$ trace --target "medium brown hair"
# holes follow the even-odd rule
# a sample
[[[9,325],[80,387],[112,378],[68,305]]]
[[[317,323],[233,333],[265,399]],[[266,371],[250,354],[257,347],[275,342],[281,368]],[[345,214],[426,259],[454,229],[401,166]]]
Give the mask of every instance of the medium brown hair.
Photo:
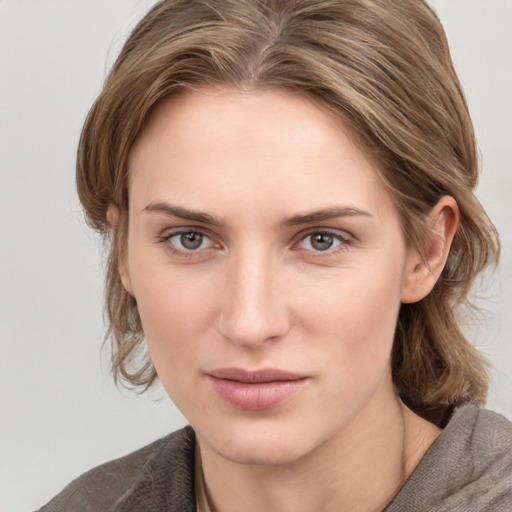
[[[477,274],[499,258],[499,240],[495,229],[473,193],[479,172],[473,130],[465,99],[452,63],[444,30],[434,12],[420,0],[166,0],[155,5],[130,34],[85,122],[78,150],[77,169],[78,192],[89,223],[108,237],[110,252],[106,276],[107,338],[111,339],[113,376],[137,387],[148,388],[157,376],[147,353],[135,299],[124,290],[118,272],[118,261],[126,247],[128,220],[128,160],[131,148],[162,99],[184,88],[224,85],[245,89],[278,88],[304,95],[346,122],[364,147],[374,155],[385,183],[389,186],[402,219],[404,238],[409,246],[422,250],[428,235],[426,216],[442,195],[454,196],[462,217],[444,271],[430,294],[420,302],[401,305],[392,356],[393,377],[397,393],[418,412],[432,419],[448,405],[469,401],[484,403],[487,390],[486,362],[467,340],[460,328],[460,307],[468,303],[468,293]],[[112,233],[105,217],[110,203],[119,208],[119,221]]]

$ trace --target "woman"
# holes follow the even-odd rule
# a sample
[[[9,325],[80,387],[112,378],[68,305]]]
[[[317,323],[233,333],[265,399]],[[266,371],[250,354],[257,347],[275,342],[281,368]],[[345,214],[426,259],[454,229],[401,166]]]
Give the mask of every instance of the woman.
[[[430,9],[420,0],[162,1],[151,10],[130,35],[85,123],[78,153],[77,180],[80,198],[90,224],[111,239],[107,281],[107,308],[115,378],[146,390],[158,378],[191,427],[81,476],[42,510],[326,510],[507,510],[512,500],[512,427],[502,416],[478,408],[486,399],[485,361],[461,333],[458,316],[476,275],[499,258],[498,234],[473,194],[478,172],[471,122],[440,23]]]

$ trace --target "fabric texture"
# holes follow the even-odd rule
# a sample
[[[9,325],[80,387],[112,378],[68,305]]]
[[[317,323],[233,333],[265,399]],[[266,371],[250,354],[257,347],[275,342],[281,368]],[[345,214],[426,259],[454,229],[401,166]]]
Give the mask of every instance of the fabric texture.
[[[384,511],[394,512],[512,512],[512,423],[502,416],[469,403],[456,409],[445,429],[429,449],[405,484]],[[131,454],[93,469],[75,480],[38,512],[196,512],[196,503],[194,484],[194,458],[195,436],[191,427],[186,427]]]

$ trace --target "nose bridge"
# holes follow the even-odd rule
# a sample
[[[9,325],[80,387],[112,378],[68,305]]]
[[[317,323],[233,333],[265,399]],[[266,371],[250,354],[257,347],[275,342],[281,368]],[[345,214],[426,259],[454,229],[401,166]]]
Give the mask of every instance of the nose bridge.
[[[288,321],[286,307],[286,301],[279,285],[279,278],[275,262],[270,251],[262,247],[250,247],[240,251],[233,255],[229,268],[220,322],[220,332],[232,342],[249,347],[256,347],[267,340],[282,336],[288,328]]]

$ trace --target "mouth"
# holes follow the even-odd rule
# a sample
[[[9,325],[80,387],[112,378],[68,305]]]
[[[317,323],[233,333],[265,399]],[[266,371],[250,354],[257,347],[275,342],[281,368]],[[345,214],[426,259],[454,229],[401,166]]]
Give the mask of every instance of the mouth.
[[[224,368],[211,371],[207,375],[214,389],[223,401],[236,408],[254,411],[270,409],[282,404],[301,390],[310,378],[306,376],[277,369],[265,369],[254,371],[250,371],[238,368]]]

